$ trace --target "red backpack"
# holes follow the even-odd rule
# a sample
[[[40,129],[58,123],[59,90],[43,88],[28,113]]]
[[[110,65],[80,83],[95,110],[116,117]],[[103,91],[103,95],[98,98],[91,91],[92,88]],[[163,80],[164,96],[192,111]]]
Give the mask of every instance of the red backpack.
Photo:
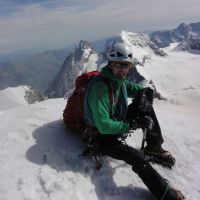
[[[93,77],[100,76],[100,72],[96,71],[91,72],[85,73],[84,73],[76,78],[75,85],[75,89],[72,94],[68,99],[67,104],[64,110],[63,115],[63,120],[67,127],[72,130],[79,133],[83,133],[87,125],[85,124],[84,119],[84,96],[86,88],[88,84],[91,80]],[[109,99],[111,99],[111,92],[109,92]]]

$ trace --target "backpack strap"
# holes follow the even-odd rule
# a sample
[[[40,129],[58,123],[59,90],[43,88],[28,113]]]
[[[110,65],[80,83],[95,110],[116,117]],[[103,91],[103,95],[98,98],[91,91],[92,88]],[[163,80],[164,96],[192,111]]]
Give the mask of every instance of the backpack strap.
[[[113,86],[110,80],[107,78],[100,75],[100,76],[104,82],[107,86],[108,87],[108,91],[109,101],[111,106],[110,107],[110,113],[109,111],[110,118],[113,118],[113,114],[112,110],[113,104]]]

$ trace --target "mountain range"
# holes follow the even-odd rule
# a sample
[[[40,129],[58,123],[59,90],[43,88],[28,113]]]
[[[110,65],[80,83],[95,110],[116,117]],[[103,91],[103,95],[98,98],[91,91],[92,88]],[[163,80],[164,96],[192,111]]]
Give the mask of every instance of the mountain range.
[[[147,59],[150,59],[152,53],[158,56],[164,56],[167,54],[163,51],[156,47],[150,39],[149,36],[145,34],[122,31],[121,33],[106,41],[104,52],[99,53],[93,48],[92,48],[91,44],[86,41],[80,41],[79,45],[75,49],[65,60],[63,65],[61,69],[58,73],[53,81],[50,85],[46,92],[47,96],[55,98],[66,96],[69,95],[65,93],[69,93],[74,88],[75,82],[75,78],[82,73],[90,71],[99,70],[106,64],[106,60],[105,55],[107,51],[114,43],[119,42],[123,42],[127,45],[130,46],[133,50],[134,57],[137,63],[141,65],[145,63]]]
[[[149,34],[135,33],[123,31],[119,34],[91,43],[81,40],[78,45],[59,50],[52,50],[32,55],[25,59],[21,59],[4,63],[3,64],[0,55],[0,90],[10,87],[21,85],[28,85],[44,93],[50,97],[60,97],[71,90],[74,86],[75,77],[81,73],[87,71],[100,69],[104,65],[106,64],[105,59],[105,55],[108,48],[115,42],[123,40],[127,45],[131,46],[132,49],[138,64],[144,66],[145,64],[150,58],[151,52],[158,56],[166,56],[166,54],[161,48],[168,46],[172,43],[176,42],[179,43],[174,50],[188,51],[192,53],[200,53],[200,22],[197,23],[192,23],[188,25],[181,23],[177,28],[169,30],[153,32]],[[144,71],[141,67],[139,70]]]
[[[179,42],[181,42],[189,40],[192,38],[195,39],[199,39],[200,37],[200,22],[196,22],[198,23],[192,23],[188,25],[184,24],[186,23],[181,23],[177,28],[169,30],[163,31],[157,31],[150,34],[151,40],[159,47],[166,47],[170,45],[170,43]]]

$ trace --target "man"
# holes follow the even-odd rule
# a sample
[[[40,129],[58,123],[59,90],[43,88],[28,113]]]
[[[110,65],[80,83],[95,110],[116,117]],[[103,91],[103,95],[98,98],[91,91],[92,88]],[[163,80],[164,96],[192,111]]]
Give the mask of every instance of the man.
[[[108,53],[108,65],[102,69],[101,76],[96,79],[91,81],[86,89],[84,103],[84,117],[90,131],[96,134],[96,140],[98,144],[100,152],[113,158],[124,161],[132,166],[133,171],[136,172],[150,191],[157,199],[168,200],[182,200],[184,198],[180,192],[170,187],[168,183],[146,160],[141,152],[126,144],[121,140],[129,130],[139,128],[148,129],[147,134],[147,146],[144,150],[145,153],[164,156],[171,157],[170,153],[162,148],[161,145],[163,141],[159,125],[156,118],[153,109],[147,116],[136,113],[131,113],[138,110],[134,108],[135,103],[132,103],[128,108],[127,97],[133,97],[144,90],[142,86],[132,83],[126,79],[128,73],[133,64],[133,58],[132,51],[122,43],[115,43]],[[147,93],[150,93],[151,89],[147,89]]]

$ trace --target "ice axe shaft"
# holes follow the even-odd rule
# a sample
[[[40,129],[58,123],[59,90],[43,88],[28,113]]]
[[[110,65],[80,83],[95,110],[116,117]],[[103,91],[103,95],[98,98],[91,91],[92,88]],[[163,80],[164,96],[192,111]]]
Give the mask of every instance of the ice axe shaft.
[[[144,148],[144,144],[145,146],[147,132],[147,128],[144,128],[143,131],[143,137],[141,146],[141,150],[145,149]]]

